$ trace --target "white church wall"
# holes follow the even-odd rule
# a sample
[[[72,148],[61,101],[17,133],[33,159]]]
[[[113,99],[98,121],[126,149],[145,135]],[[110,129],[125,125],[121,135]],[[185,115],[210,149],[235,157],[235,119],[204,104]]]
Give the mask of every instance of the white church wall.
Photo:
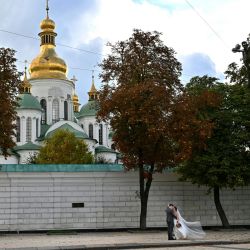
[[[99,124],[102,124],[103,126],[103,143],[102,145],[106,147],[109,147],[108,138],[109,131],[109,127],[107,123],[101,122],[102,123],[97,123],[96,118],[95,116],[89,116],[87,117],[83,117],[79,118],[79,123],[83,126],[84,130],[87,134],[89,137],[89,124],[93,124],[93,138],[97,140],[98,143],[99,141]]]
[[[98,159],[99,160],[105,159],[108,163],[114,163],[116,162],[116,158],[117,158],[115,153],[105,152],[101,152],[96,154],[96,159],[98,163]]]
[[[72,82],[67,80],[53,79],[33,79],[29,80],[32,85],[31,91],[32,95],[38,97],[39,100],[43,97],[53,96],[54,97],[64,97],[64,99],[67,99],[67,95],[68,95],[72,96],[74,88],[73,89],[73,84]]]
[[[96,141],[87,139],[84,139],[84,141],[87,145],[88,146],[88,150],[93,154],[94,157],[95,153],[95,147]]]
[[[96,122],[96,120],[95,116],[89,116],[87,117],[82,117],[78,118],[79,123],[80,123],[84,130],[87,135],[89,136],[89,124],[93,124],[93,127]],[[93,135],[94,133],[94,137],[96,140],[95,135],[95,130],[94,128]]]
[[[26,122],[28,117],[32,118],[31,119],[32,128],[32,132],[31,141],[34,143],[36,143],[37,136],[36,136],[38,133],[38,138],[40,134],[40,127],[41,115],[41,111],[32,109],[24,109],[20,110],[17,110],[17,116],[21,117],[20,118],[20,142],[15,143],[18,145],[22,145],[26,143],[27,142],[26,137]],[[38,132],[37,134],[36,131],[36,119],[38,119]],[[16,137],[15,140],[16,142]]]
[[[27,160],[33,155],[39,153],[39,151],[37,150],[19,150],[18,153],[20,155],[19,164],[27,164]]]
[[[18,157],[14,155],[9,156],[5,159],[6,158],[2,155],[0,155],[0,164],[18,164]]]
[[[65,119],[64,118],[64,101],[68,101],[68,120],[73,121],[73,109],[72,96],[74,89],[74,87],[72,81],[67,80],[53,79],[37,79],[35,80],[30,80],[31,85],[32,83],[31,93],[37,98],[39,102],[43,99],[45,99],[47,103],[47,122],[48,124],[52,124],[52,103],[54,99],[58,100],[59,102],[59,120]]]
[[[9,231],[34,230],[65,229],[96,229],[135,228],[139,227],[140,202],[139,197],[138,172],[24,172],[0,172],[0,230]],[[212,226],[221,225],[220,220],[216,211],[212,195],[206,195],[206,189],[197,187],[189,183],[180,182],[175,174],[173,173],[155,175],[152,184],[149,197],[148,206],[147,227],[166,227],[165,209],[168,202],[172,202],[176,204],[185,218],[190,221],[201,220],[202,226]],[[223,190],[221,194],[221,201],[231,225],[249,225],[250,221],[250,200],[246,197],[250,197],[250,187],[239,188],[234,191],[228,190]],[[83,203],[84,207],[72,207],[72,203]]]

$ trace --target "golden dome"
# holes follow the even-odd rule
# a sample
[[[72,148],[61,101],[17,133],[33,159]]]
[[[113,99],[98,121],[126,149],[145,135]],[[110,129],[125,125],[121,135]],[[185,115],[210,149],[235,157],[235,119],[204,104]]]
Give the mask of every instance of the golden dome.
[[[75,93],[73,96],[73,108],[74,112],[79,112],[79,107],[80,105],[78,97]]]
[[[94,76],[92,71],[92,83],[90,91],[88,92],[89,98],[89,100],[93,100],[98,99],[98,92],[95,87],[94,80]]]
[[[28,80],[27,75],[26,69],[27,69],[25,65],[24,78],[21,84],[20,89],[20,93],[30,93],[31,86],[32,86]]]
[[[49,30],[53,32],[53,31],[55,28],[55,22],[52,20],[48,18],[44,19],[42,22],[41,20],[40,26],[41,30]]]
[[[77,102],[77,104],[79,100],[77,95],[75,93],[73,96],[73,101],[74,103]]]
[[[46,78],[63,79],[67,79],[67,66],[63,59],[59,58],[55,50],[55,38],[57,34],[54,32],[55,26],[55,22],[47,17],[47,18],[43,20],[40,25],[42,31],[38,34],[41,38],[40,52],[38,56],[33,60],[30,66],[30,79],[42,79]]]

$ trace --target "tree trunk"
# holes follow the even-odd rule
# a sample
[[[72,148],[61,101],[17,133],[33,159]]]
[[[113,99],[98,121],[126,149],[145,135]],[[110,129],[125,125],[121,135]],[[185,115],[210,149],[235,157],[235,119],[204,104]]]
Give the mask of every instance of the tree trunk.
[[[148,176],[146,180],[145,178],[143,165],[142,163],[139,167],[139,172],[140,190],[140,199],[141,203],[140,222],[140,229],[145,230],[146,228],[147,211],[147,207],[149,191],[151,186],[152,180],[152,174],[154,167],[152,165]],[[145,180],[146,182],[146,187],[145,184]],[[145,189],[144,187],[145,185]]]
[[[218,186],[215,186],[214,189],[214,200],[216,208],[222,223],[223,227],[228,228],[230,227],[229,223],[223,208],[220,201],[220,190]]]

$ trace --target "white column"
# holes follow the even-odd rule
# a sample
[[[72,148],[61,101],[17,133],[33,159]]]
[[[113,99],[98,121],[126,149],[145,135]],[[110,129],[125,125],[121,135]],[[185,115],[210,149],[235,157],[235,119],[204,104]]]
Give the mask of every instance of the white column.
[[[110,124],[106,123],[106,137],[107,143],[107,147],[111,147],[111,145],[109,143],[109,125]]]
[[[64,120],[64,97],[60,97],[59,102],[59,120]]]
[[[97,140],[99,145],[99,124],[98,123],[94,123],[93,126],[93,138]],[[88,127],[87,128],[88,130]]]
[[[107,123],[102,123],[103,125],[103,146],[107,146],[106,147],[108,146],[107,139]]]
[[[38,138],[41,134],[41,117],[42,116],[38,117]]]
[[[32,119],[31,130],[32,134],[31,135],[31,140],[33,143],[36,139],[36,117],[33,117]]]
[[[20,128],[21,134],[21,139],[20,137],[21,144],[25,144],[26,142],[26,119],[23,115],[21,118],[21,130]]]
[[[46,99],[47,103],[47,124],[50,125],[52,124],[52,96],[49,96],[47,100]]]
[[[70,98],[70,100],[68,100],[68,104],[69,112],[68,111],[69,120],[74,121],[74,117],[73,106],[73,102]]]

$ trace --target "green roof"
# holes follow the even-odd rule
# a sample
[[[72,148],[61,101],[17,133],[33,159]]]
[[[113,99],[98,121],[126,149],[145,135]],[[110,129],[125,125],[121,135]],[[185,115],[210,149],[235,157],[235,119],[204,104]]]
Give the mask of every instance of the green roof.
[[[115,153],[116,155],[116,151],[115,151],[112,149],[108,148],[104,146],[99,146],[95,148],[95,153],[100,153],[104,152]]]
[[[37,141],[43,141],[46,133],[47,132],[51,125],[43,124],[41,124],[41,133],[39,137],[38,136]]]
[[[50,131],[45,137],[45,138],[49,138],[50,137],[59,129],[63,129],[73,133],[76,137],[76,138],[87,139],[89,138],[86,133],[85,133],[74,128],[70,125],[66,123],[62,125],[54,130]]]
[[[124,172],[124,168],[123,165],[119,164],[1,164],[0,168],[0,172]]]
[[[83,106],[82,107],[79,113],[78,115],[77,113],[77,118],[81,117],[90,116],[96,116],[98,109],[97,101],[95,100],[89,100],[88,103]]]
[[[25,94],[21,94],[17,97],[21,98],[18,100],[19,107],[16,109],[29,109],[42,110],[41,106],[38,100],[33,96],[29,93],[23,93]]]
[[[27,142],[26,144],[18,146],[15,146],[14,149],[15,151],[26,150],[40,150],[41,146],[33,143],[31,142]]]

